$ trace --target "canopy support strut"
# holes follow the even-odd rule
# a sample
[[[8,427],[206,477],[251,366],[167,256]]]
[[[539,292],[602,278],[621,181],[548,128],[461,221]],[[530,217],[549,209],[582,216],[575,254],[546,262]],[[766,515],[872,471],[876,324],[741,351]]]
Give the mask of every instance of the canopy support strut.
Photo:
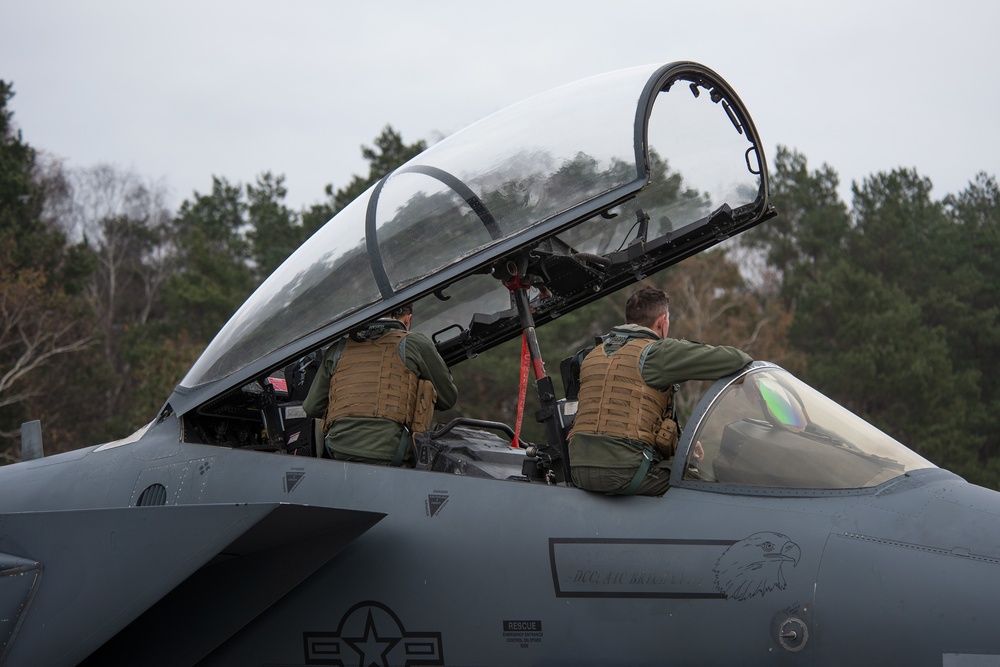
[[[502,282],[511,293],[515,302],[536,382],[536,386],[541,408],[536,414],[536,420],[544,424],[548,448],[553,456],[561,462],[560,468],[556,472],[556,480],[571,484],[571,478],[567,444],[559,422],[555,391],[551,377],[546,374],[536,334],[533,316],[528,296],[528,285],[522,281],[518,273]]]

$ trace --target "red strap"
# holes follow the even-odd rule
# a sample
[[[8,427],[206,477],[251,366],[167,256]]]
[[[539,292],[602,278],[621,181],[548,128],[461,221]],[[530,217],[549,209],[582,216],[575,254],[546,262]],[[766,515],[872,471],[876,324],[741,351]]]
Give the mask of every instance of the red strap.
[[[519,436],[523,417],[527,388],[528,375],[531,365],[530,352],[528,346],[526,333],[522,333],[522,344],[520,370],[520,379],[517,411],[515,427],[515,434],[511,446],[518,449],[520,440]]]

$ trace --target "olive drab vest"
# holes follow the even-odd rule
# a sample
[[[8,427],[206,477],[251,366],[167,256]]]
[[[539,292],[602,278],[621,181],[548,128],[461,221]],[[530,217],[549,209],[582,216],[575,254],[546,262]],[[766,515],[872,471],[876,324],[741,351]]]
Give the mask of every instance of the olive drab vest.
[[[400,357],[398,349],[407,331],[389,331],[376,339],[360,342],[348,338],[331,378],[328,396],[328,408],[323,431],[328,431],[335,420],[345,417],[384,418],[411,427],[417,403],[417,392],[419,376],[407,367]]]
[[[640,362],[647,347],[655,341],[648,339],[631,339],[620,347],[607,341],[592,351],[585,359],[581,366],[578,410],[572,432],[622,438],[656,448],[666,456],[672,456],[678,439],[677,424],[668,416],[672,413],[673,387],[661,392],[646,384],[641,375]]]

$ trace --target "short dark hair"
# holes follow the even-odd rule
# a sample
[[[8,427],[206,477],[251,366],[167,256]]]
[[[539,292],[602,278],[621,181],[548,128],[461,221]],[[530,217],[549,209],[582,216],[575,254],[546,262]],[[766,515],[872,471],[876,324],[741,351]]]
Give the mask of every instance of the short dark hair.
[[[399,306],[390,312],[390,317],[395,319],[399,319],[406,315],[412,314],[413,310],[412,303],[408,303]]]
[[[669,313],[669,297],[664,291],[651,287],[642,287],[631,294],[626,302],[625,309],[625,316],[627,324],[636,324],[647,327],[652,327],[656,320],[661,316]]]

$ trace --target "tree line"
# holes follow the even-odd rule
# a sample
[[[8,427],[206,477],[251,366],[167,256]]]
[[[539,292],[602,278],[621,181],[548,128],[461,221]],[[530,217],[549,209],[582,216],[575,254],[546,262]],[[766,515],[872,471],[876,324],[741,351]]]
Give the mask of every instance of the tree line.
[[[286,206],[284,177],[263,171],[253,183],[243,185],[212,176],[209,192],[195,192],[173,212],[165,207],[165,186],[109,164],[72,170],[31,146],[16,128],[9,104],[14,94],[12,84],[0,80],[0,463],[18,459],[20,423],[40,418],[47,452],[52,453],[124,437],[151,419],[210,340],[249,295],[304,240],[385,173],[425,149],[423,140],[408,144],[388,125],[371,146],[361,149],[372,170],[337,189],[328,184],[323,200],[299,212]]]
[[[963,192],[933,199],[931,181],[910,168],[877,173],[853,185],[851,205],[840,199],[838,173],[827,164],[813,170],[801,153],[779,146],[771,167],[772,198],[779,217],[646,280],[671,294],[671,335],[709,343],[737,345],[754,357],[778,363],[937,464],[987,487],[1000,488],[1000,365],[1000,267],[991,259],[1000,246],[1000,193],[994,176],[978,173]],[[245,186],[214,175],[208,193],[193,192],[174,212],[165,207],[164,186],[108,164],[72,171],[27,143],[12,121],[13,86],[0,80],[0,463],[18,460],[20,423],[40,418],[48,454],[123,437],[150,420],[216,332],[263,279],[319,227],[381,177],[426,148],[424,140],[409,144],[389,125],[362,153],[370,169],[338,189],[328,184],[320,201],[297,212],[286,205],[284,177],[265,171]],[[512,423],[516,415],[520,342],[512,341],[452,369],[463,396],[454,413]],[[621,320],[625,294],[620,293],[560,318],[537,331],[550,374],[560,361]],[[542,438],[529,403],[524,426],[528,437]],[[701,392],[689,386],[681,394],[681,409],[689,411]]]

